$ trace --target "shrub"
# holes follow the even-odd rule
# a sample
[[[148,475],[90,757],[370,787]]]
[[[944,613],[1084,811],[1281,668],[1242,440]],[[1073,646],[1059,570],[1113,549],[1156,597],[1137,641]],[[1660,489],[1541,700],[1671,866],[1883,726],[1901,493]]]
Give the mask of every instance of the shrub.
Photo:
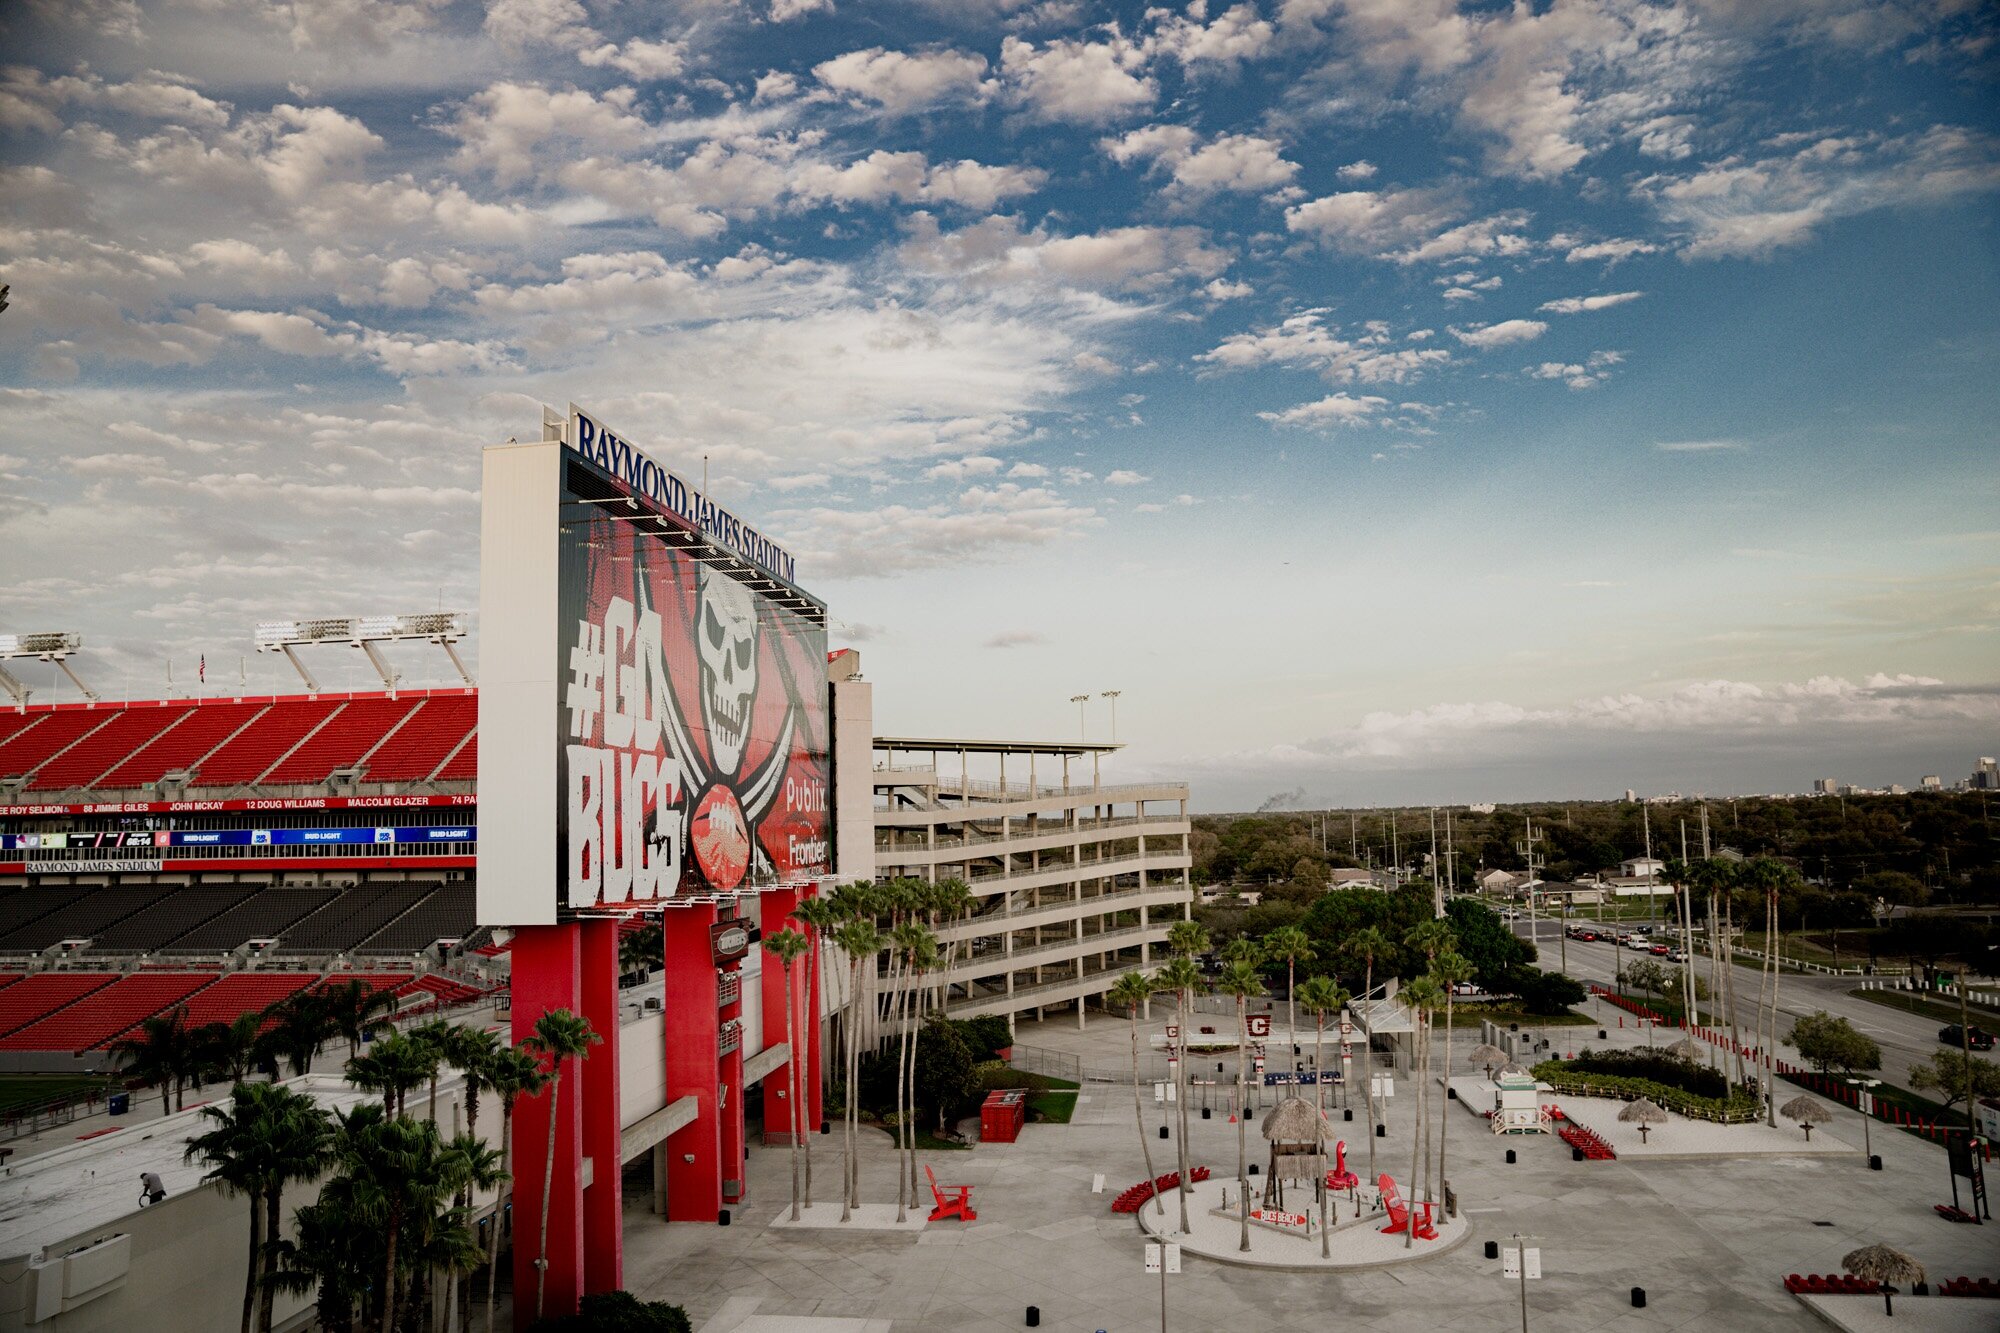
[[[1000,1050],[1011,1046],[1014,1040],[1005,1017],[998,1015],[989,1015],[967,1020],[952,1020],[960,1030],[970,1048],[976,1061],[982,1061],[992,1057]]]
[[[1716,1121],[1746,1121],[1758,1118],[1762,1104],[1754,1097],[1740,1093],[1726,1100],[1702,1096],[1644,1078],[1590,1072],[1577,1068],[1575,1062],[1551,1060],[1538,1064],[1530,1071],[1537,1080],[1547,1083],[1558,1094],[1599,1097],[1631,1101],[1646,1096],[1664,1109],[1693,1118]]]
[[[1618,1050],[1592,1051],[1586,1048],[1569,1064],[1571,1068],[1588,1073],[1643,1079],[1707,1098],[1720,1099],[1728,1092],[1727,1080],[1719,1071],[1678,1058],[1661,1051],[1640,1050]]]
[[[532,1326],[531,1333],[692,1333],[691,1322],[682,1307],[661,1302],[642,1302],[627,1291],[614,1291],[583,1296],[578,1314],[540,1320]]]
[[[1508,970],[1501,982],[1501,989],[1517,995],[1523,1008],[1536,1014],[1560,1014],[1585,999],[1582,985],[1563,974],[1546,972],[1530,966],[1522,966]]]

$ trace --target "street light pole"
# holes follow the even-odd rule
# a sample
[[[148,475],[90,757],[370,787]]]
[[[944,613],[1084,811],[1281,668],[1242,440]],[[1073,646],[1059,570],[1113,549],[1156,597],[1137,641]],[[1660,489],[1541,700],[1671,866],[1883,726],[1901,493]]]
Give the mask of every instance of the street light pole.
[[[1857,1097],[1857,1109],[1863,1121],[1864,1131],[1864,1157],[1873,1161],[1870,1121],[1872,1117],[1863,1105],[1864,1097],[1872,1106],[1872,1088],[1881,1084],[1882,1080],[1861,1078],[1847,1078],[1846,1082],[1861,1089],[1861,1096]]]
[[[1077,704],[1079,708],[1079,741],[1087,740],[1087,731],[1085,719],[1085,705],[1090,697],[1088,693],[1070,696],[1070,702]]]
[[[1110,700],[1111,709],[1111,740],[1113,744],[1117,742],[1116,712],[1118,698],[1122,692],[1121,690],[1105,690],[1100,693],[1100,697]]]

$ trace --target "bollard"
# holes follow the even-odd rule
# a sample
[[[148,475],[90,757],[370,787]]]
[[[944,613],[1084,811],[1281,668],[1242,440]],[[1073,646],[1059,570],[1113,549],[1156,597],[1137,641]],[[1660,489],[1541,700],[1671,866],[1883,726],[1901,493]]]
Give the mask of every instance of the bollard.
[[[1633,1308],[1645,1308],[1647,1302],[1645,1290],[1641,1287],[1634,1286],[1631,1290],[1631,1304]]]
[[[1499,1255],[1498,1242],[1493,1240],[1489,1240],[1484,1243],[1484,1257],[1487,1259],[1497,1259]]]
[[[1027,1327],[1039,1327],[1041,1321],[1039,1307],[1031,1305],[1026,1308],[1025,1322]]]
[[[1506,1149],[1505,1160],[1506,1164],[1516,1164],[1517,1160],[1517,1154],[1515,1149]]]

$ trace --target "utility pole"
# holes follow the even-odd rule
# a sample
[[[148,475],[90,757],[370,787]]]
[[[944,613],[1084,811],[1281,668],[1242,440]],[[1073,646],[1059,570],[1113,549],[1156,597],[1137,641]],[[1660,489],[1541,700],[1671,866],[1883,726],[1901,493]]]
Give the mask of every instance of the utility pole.
[[[1085,717],[1085,706],[1090,697],[1087,693],[1069,697],[1071,702],[1077,704],[1079,708],[1079,715],[1080,741],[1087,740],[1087,733]]]
[[[1430,865],[1433,891],[1434,915],[1439,918],[1444,917],[1444,908],[1440,875],[1437,835],[1436,808],[1432,807],[1429,811],[1430,837],[1431,842]]]
[[[1651,848],[1649,811],[1642,805],[1642,823],[1644,831],[1644,853],[1647,863],[1647,878],[1649,917],[1649,923],[1657,924],[1657,914],[1652,852]]]
[[[1390,812],[1391,856],[1391,876],[1400,883],[1400,872],[1401,866],[1396,817],[1396,811],[1392,808]]]
[[[1115,744],[1117,740],[1117,700],[1122,692],[1121,690],[1105,690],[1100,693],[1100,697],[1110,700],[1111,709],[1111,741]]]
[[[1358,861],[1358,826],[1357,817],[1355,811],[1350,811],[1350,859]]]
[[[1535,908],[1535,892],[1537,861],[1534,848],[1539,839],[1532,830],[1532,816],[1525,816],[1524,839],[1517,847],[1525,862],[1527,879],[1525,888],[1529,917],[1531,938],[1539,949],[1539,934]],[[1566,972],[1566,933],[1559,932],[1559,947],[1562,958],[1562,970]]]

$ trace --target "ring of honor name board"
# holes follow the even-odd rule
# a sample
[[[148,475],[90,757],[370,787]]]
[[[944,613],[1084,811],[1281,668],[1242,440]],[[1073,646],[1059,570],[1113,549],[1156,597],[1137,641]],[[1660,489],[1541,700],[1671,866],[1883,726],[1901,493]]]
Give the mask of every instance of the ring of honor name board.
[[[560,543],[558,850],[568,910],[630,906],[681,895],[713,893],[825,874],[830,866],[828,827],[829,736],[825,684],[825,630],[748,585],[767,579],[686,529],[626,517],[570,493]]]

